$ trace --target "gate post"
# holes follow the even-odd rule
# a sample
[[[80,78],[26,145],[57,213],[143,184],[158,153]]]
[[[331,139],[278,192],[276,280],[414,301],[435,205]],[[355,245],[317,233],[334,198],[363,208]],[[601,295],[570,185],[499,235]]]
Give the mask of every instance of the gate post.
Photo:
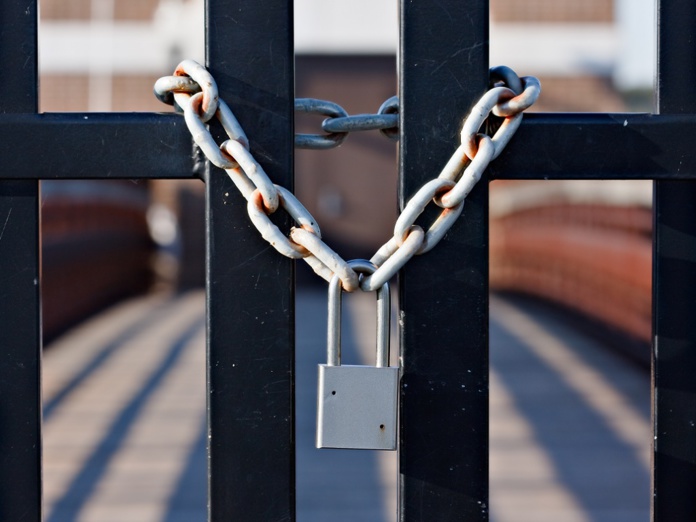
[[[436,248],[424,255],[413,257],[400,274],[403,367],[400,420],[400,520],[404,522],[461,520],[488,521],[488,185],[482,180],[467,198],[462,216]],[[488,86],[488,35],[489,13],[487,0],[463,0],[436,2],[412,2],[404,0],[401,4],[400,70],[401,139],[400,144],[400,208],[424,182],[437,176],[457,146],[463,119]]]
[[[653,371],[653,406],[654,428],[652,517],[654,522],[667,522],[677,520],[696,520],[696,404],[696,322],[694,318],[696,307],[696,181],[671,180],[654,182]],[[658,113],[663,114],[696,114],[696,4],[690,0],[660,0],[658,11]]]
[[[41,398],[40,382],[41,340],[39,193],[39,180],[4,181],[0,182],[0,280],[2,291],[0,302],[0,520],[41,521]],[[6,76],[0,106],[0,113],[36,113],[38,108],[37,77],[37,13],[35,0],[24,2],[1,2],[0,65]]]
[[[225,172],[210,166],[206,175],[207,195],[207,282],[209,469],[209,521],[252,520],[295,521],[294,381],[294,281],[293,262],[277,252],[261,238],[249,221],[245,202]],[[294,86],[292,3],[285,0],[207,0],[207,66],[218,84],[221,97],[228,102],[249,136],[252,151],[274,183],[292,189]],[[289,230],[289,218],[277,212],[282,227]]]

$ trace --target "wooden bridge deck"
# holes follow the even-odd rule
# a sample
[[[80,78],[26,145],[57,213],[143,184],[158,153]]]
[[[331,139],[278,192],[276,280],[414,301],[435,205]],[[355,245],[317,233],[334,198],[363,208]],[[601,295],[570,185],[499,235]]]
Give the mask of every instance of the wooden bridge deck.
[[[44,360],[44,477],[45,517],[46,522],[203,522],[206,518],[204,301],[202,291],[173,298],[149,297],[124,303],[64,336],[47,348]],[[584,335],[570,329],[541,309],[523,310],[514,302],[497,298],[492,301],[491,332],[491,519],[496,522],[632,522],[649,519],[649,374],[618,359]],[[396,462],[395,453],[316,450],[313,446],[316,366],[325,356],[325,304],[323,291],[298,291],[297,364],[297,505],[299,522],[375,522],[396,520]],[[357,333],[347,326],[343,339],[346,360],[372,360],[373,333],[364,327]],[[371,295],[346,298],[347,323],[368,322],[374,306]]]

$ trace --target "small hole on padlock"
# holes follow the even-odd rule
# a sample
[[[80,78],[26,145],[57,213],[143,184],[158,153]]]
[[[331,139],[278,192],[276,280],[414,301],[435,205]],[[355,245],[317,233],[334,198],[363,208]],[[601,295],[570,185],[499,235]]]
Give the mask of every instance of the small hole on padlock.
[[[332,395],[336,395],[336,391],[335,390],[331,392]]]
[[[384,430],[385,429],[385,425],[384,424],[380,424],[380,430]]]

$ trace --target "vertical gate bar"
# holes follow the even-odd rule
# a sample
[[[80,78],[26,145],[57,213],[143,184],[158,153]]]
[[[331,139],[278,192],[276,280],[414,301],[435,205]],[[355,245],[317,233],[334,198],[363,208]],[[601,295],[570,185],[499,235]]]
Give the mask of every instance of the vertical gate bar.
[[[696,322],[693,317],[696,304],[696,181],[659,181],[654,183],[654,297],[653,404],[654,428],[652,517],[654,522],[667,522],[677,520],[696,520],[696,356]],[[661,0],[658,5],[658,113],[663,114],[696,114],[696,4],[691,0]]]
[[[401,389],[400,434],[400,521],[488,521],[488,187],[484,180],[469,195],[461,218],[437,247],[424,255],[413,258],[400,275],[403,373]],[[400,203],[402,207],[411,195],[426,181],[436,176],[459,144],[459,133],[464,117],[488,85],[488,33],[489,13],[487,0],[451,0],[432,3],[403,0],[401,4],[400,70],[401,133],[400,150]]]
[[[207,176],[207,277],[209,452],[209,521],[214,522],[237,520],[295,521],[294,376],[294,267],[292,262],[274,250],[250,223],[243,198],[223,171],[210,167]],[[218,84],[221,97],[228,102],[250,139],[252,151],[274,183],[292,189],[294,80],[292,3],[285,0],[207,0],[207,64]],[[289,219],[281,210],[274,219],[283,230],[289,230]]]
[[[41,349],[39,187],[37,180],[22,181],[0,181],[0,410],[0,520],[36,522],[41,521],[41,404],[40,375]],[[35,1],[0,3],[0,66],[6,75],[0,106],[0,113],[37,112],[37,8]]]

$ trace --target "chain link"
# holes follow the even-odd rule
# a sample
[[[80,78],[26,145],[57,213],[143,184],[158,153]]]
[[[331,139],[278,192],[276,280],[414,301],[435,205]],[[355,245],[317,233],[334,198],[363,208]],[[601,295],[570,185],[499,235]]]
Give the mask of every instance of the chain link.
[[[296,112],[301,112],[326,116],[333,118],[343,118],[348,117],[347,112],[340,105],[327,101],[308,98],[299,98],[295,100],[294,107]],[[295,139],[295,147],[305,149],[318,149],[322,150],[337,147],[343,142],[347,135],[346,133],[320,134],[296,134]]]
[[[164,102],[177,104],[183,111],[185,120],[195,142],[213,164],[226,171],[247,202],[247,210],[251,220],[266,241],[282,254],[293,259],[304,259],[318,275],[328,281],[338,275],[345,291],[375,291],[390,279],[415,255],[429,251],[439,242],[462,213],[466,197],[480,179],[491,161],[501,153],[521,123],[522,113],[535,102],[540,93],[540,82],[534,77],[519,77],[507,66],[491,69],[491,78],[496,84],[480,98],[464,122],[460,137],[461,143],[437,177],[423,185],[409,201],[395,223],[393,237],[378,250],[370,261],[376,268],[372,274],[361,276],[321,239],[321,233],[315,219],[290,191],[273,183],[250,152],[248,139],[232,111],[219,97],[215,81],[205,68],[188,59],[176,68],[174,76],[162,78],[155,83],[155,95]],[[349,116],[343,108],[332,102],[307,98],[295,100],[295,111],[328,116],[321,126],[326,134],[296,134],[295,146],[301,148],[326,149],[340,145],[348,132],[378,129],[390,138],[398,137],[398,98],[392,97],[381,106],[377,114]],[[287,234],[283,233],[268,217],[280,208],[284,209],[297,225]],[[442,209],[427,231],[415,222],[431,202]],[[214,117],[219,120],[229,139],[218,146],[205,124]],[[491,115],[504,119],[492,137],[478,131]]]
[[[328,117],[321,124],[324,134],[295,134],[295,147],[305,149],[328,149],[340,146],[350,132],[361,131],[378,130],[391,140],[398,141],[399,131],[399,111],[398,96],[393,96],[384,102],[376,114],[349,115],[340,105],[329,101],[310,98],[299,98],[295,100],[295,111]],[[190,95],[201,92],[201,86],[193,77],[174,75],[160,78],[155,84],[154,89],[155,96],[162,102],[176,107],[186,114],[185,110],[176,100],[186,100],[182,103],[191,103],[192,98],[176,97],[178,93]],[[212,78],[207,70],[195,62],[188,60],[178,66],[174,74],[185,74],[189,71],[202,81],[209,83]],[[215,151],[217,147],[214,141],[209,142],[203,138],[206,142],[201,148],[212,163],[221,168],[230,168],[231,163]],[[236,123],[235,119],[224,102],[216,97],[218,105],[223,108],[227,120],[231,119]],[[212,117],[205,112],[195,119],[207,123]],[[188,125],[194,126],[196,132],[200,132],[200,126],[197,120]],[[192,99],[192,101],[210,106],[210,102]],[[212,97],[211,90],[203,89],[204,96],[206,92]],[[213,83],[215,91],[214,96],[217,97],[217,86]],[[200,109],[193,112],[199,114]]]
[[[296,134],[295,139],[295,147],[305,149],[327,149],[339,146],[345,139],[348,133],[358,131],[380,130],[384,135],[393,140],[398,140],[399,112],[398,97],[394,96],[384,102],[376,114],[368,114],[350,115],[339,105],[330,101],[308,98],[299,98],[295,100],[295,111],[319,115],[328,116],[322,123],[322,129],[326,134]]]
[[[394,141],[399,141],[399,101],[398,96],[392,96],[383,103],[378,110],[378,114],[383,115],[387,115],[392,114],[397,116],[394,126],[386,128],[381,128],[380,131],[384,136]]]

